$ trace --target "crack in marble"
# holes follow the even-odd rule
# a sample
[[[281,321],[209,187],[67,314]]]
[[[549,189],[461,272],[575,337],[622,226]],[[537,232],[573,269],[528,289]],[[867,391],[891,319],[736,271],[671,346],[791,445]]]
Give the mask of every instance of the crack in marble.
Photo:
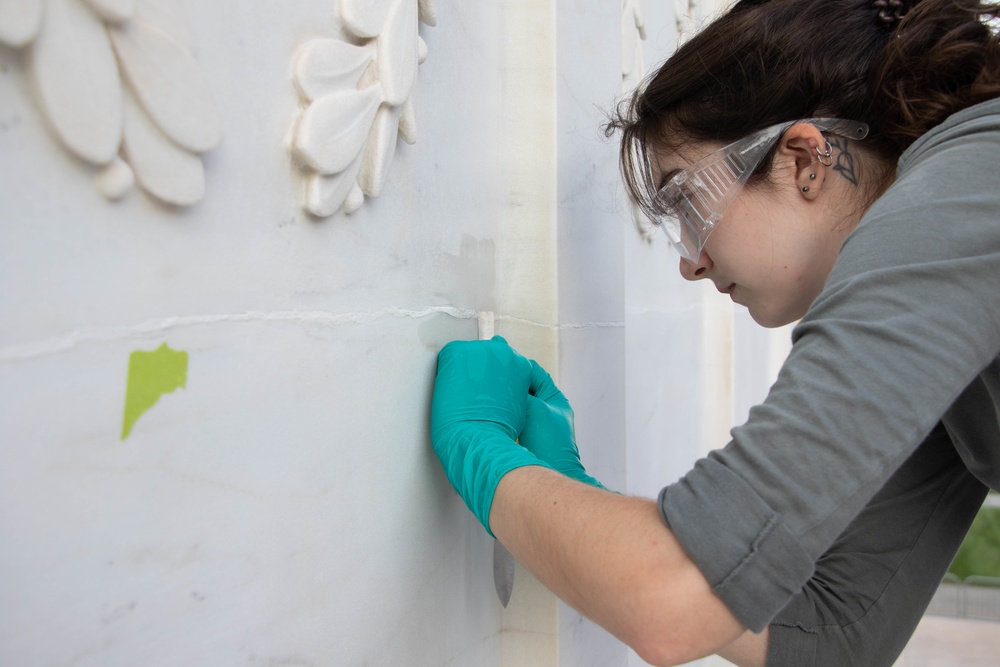
[[[175,329],[218,324],[241,323],[281,322],[328,326],[351,325],[364,325],[388,318],[420,319],[438,315],[445,315],[458,319],[478,320],[479,311],[448,306],[434,306],[419,310],[390,306],[372,311],[340,313],[325,311],[249,311],[240,313],[163,317],[132,325],[83,327],[63,334],[35,341],[0,347],[0,362],[24,361],[49,356],[70,350],[84,344],[110,342],[146,337]],[[549,324],[512,316],[497,314],[496,321],[522,324],[557,331],[625,327],[625,322],[602,322]]]
[[[626,309],[625,313],[626,317],[661,316],[691,315],[709,309],[715,309],[732,310],[731,304],[724,304],[718,305],[713,302],[698,302],[675,306],[656,306],[636,308],[631,307]]]
[[[552,324],[538,322],[533,320],[498,314],[494,317],[497,322],[507,322],[544,328],[552,331],[575,330],[580,330],[604,328],[625,328],[625,321],[572,323]]]

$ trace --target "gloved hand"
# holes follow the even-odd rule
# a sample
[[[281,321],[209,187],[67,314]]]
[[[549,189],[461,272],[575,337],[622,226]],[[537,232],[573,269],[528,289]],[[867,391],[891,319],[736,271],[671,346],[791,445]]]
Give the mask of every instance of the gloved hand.
[[[489,341],[454,341],[446,345],[439,354],[431,411],[431,435],[433,448],[441,462],[449,481],[490,534],[489,515],[496,487],[503,475],[516,468],[529,465],[547,465],[514,441],[524,426],[529,386],[532,370],[530,362],[511,348],[502,337],[496,336]]]
[[[581,462],[574,434],[574,413],[567,398],[557,387],[549,374],[532,359],[529,391],[532,395],[528,397],[525,425],[519,437],[519,443],[540,459],[567,476],[599,488],[605,488],[600,482],[588,474]]]

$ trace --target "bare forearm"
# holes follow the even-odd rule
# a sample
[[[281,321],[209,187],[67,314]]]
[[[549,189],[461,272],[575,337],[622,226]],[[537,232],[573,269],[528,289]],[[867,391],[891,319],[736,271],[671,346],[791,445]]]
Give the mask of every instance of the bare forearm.
[[[615,495],[566,478],[545,468],[525,467],[511,471],[500,480],[490,514],[490,528],[520,562],[562,599],[624,641],[652,664],[679,664],[710,654],[739,637],[745,631],[701,574],[659,517],[654,501]]]

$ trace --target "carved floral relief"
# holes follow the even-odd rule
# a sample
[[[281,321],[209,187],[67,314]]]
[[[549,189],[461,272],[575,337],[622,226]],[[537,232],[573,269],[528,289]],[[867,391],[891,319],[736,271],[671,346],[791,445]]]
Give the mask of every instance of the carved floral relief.
[[[135,182],[149,194],[166,203],[183,206],[201,201],[205,190],[205,174],[200,154],[218,145],[222,139],[222,122],[209,85],[194,57],[194,36],[172,0],[0,0],[0,43],[26,50],[29,70],[40,107],[61,143],[73,154],[97,168],[96,187],[109,199],[119,199],[129,192]]]
[[[621,42],[622,46],[622,92],[625,99],[640,85],[645,74],[645,61],[641,41],[646,39],[645,24],[642,13],[641,0],[622,0]],[[631,213],[636,227],[646,240],[650,240],[655,227],[651,225],[635,201],[630,202]]]
[[[425,60],[427,48],[419,33],[419,22],[432,26],[437,22],[432,0],[338,0],[339,17],[349,40],[329,38],[314,39],[302,45],[294,56],[293,81],[305,104],[291,130],[291,149],[307,180],[304,208],[317,217],[327,217],[342,209],[348,214],[363,205],[365,196],[376,197],[381,191],[395,153],[397,136],[412,144],[417,137],[411,97],[416,81],[418,64]]]
[[[678,45],[682,44],[695,34],[705,25],[733,5],[736,0],[674,0],[674,10],[678,40]]]
[[[644,75],[645,66],[641,41],[646,39],[645,24],[641,10],[641,0],[622,0],[622,25],[621,25],[623,93],[629,93],[638,86]]]

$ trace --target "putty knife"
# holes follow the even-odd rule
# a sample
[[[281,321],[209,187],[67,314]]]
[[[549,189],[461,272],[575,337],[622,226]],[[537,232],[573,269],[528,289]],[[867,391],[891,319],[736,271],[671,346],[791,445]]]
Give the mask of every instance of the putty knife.
[[[515,571],[515,560],[510,553],[499,541],[495,540],[493,552],[493,575],[496,592],[503,607],[507,606],[512,593]],[[490,340],[494,334],[494,313],[490,311],[483,311],[478,314],[478,332],[480,340]]]

